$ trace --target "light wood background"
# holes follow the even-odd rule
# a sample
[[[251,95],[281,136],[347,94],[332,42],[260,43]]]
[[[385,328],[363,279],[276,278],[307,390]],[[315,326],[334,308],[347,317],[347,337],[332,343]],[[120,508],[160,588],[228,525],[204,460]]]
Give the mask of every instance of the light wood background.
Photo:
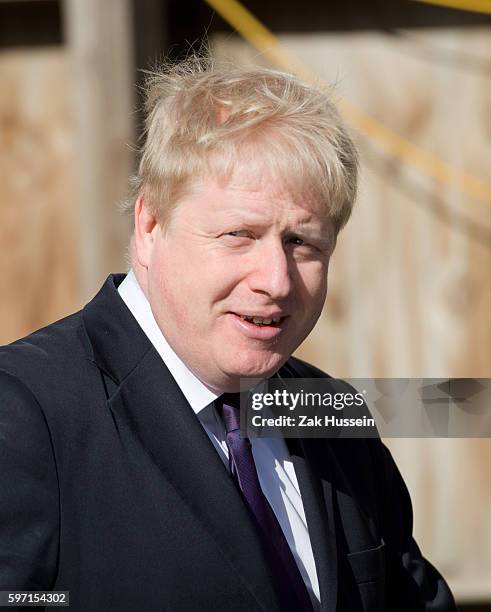
[[[8,342],[76,309],[80,303],[78,274],[76,257],[78,236],[73,205],[75,193],[74,170],[76,162],[74,116],[69,90],[70,76],[66,54],[57,48],[32,51],[18,51],[0,52],[0,235],[3,255],[0,259],[0,343]]]

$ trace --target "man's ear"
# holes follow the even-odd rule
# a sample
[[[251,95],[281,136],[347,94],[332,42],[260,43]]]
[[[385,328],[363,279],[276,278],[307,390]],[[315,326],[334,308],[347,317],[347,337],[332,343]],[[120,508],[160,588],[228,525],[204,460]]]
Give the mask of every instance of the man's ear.
[[[145,268],[148,268],[157,233],[160,228],[156,217],[145,202],[144,196],[140,194],[135,202],[134,215],[134,242],[136,251],[136,255],[138,263]]]

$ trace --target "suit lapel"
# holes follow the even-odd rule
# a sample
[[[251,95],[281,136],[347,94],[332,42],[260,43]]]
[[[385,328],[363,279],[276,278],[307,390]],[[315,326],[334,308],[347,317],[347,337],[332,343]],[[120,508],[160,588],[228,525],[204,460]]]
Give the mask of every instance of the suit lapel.
[[[190,510],[214,538],[226,559],[237,572],[237,577],[256,600],[260,609],[279,612],[279,604],[272,586],[272,577],[249,512],[220,458],[177,384],[160,357],[116,292],[116,283],[121,280],[110,277],[98,296],[84,309],[83,319],[89,341],[91,358],[114,382],[115,393],[109,398],[108,403],[116,421],[124,418],[150,456]]]
[[[333,487],[328,468],[329,457],[322,456],[322,460],[326,470],[322,475],[317,474],[315,468],[317,464],[315,456],[315,447],[317,443],[325,441],[310,439],[286,439],[291,456],[299,486],[305,513],[318,577],[321,600],[321,611],[326,612],[335,612],[337,603],[338,575],[336,534],[333,501]]]
[[[319,584],[322,612],[336,612],[338,596],[338,557],[336,535],[334,504],[333,496],[334,492],[332,473],[333,458],[329,446],[324,439],[304,439],[300,437],[285,439],[291,456],[300,490],[309,532]],[[290,360],[281,368],[279,374],[284,378],[316,377],[309,371],[297,371],[294,361]]]

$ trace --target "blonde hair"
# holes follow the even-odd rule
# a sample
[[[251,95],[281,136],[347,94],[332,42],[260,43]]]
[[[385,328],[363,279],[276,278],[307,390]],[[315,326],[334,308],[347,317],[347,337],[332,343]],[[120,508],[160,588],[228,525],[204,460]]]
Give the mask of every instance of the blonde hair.
[[[292,193],[307,193],[326,206],[326,213],[331,217],[336,234],[347,222],[356,196],[357,180],[357,151],[326,89],[308,84],[289,74],[264,68],[215,67],[211,60],[193,57],[177,64],[164,66],[148,75],[145,85],[146,130],[138,172],[133,182],[136,189],[163,226],[177,204],[196,179],[211,176],[227,180],[238,165],[248,167],[252,175],[265,173]]]

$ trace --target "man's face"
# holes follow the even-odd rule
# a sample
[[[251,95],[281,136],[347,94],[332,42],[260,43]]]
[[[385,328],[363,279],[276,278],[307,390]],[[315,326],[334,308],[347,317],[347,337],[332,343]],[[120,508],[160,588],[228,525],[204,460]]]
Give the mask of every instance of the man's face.
[[[156,321],[173,349],[201,381],[217,392],[238,390],[240,377],[266,378],[276,372],[311,331],[320,315],[326,297],[328,264],[333,244],[332,227],[319,205],[305,198],[284,192],[278,186],[265,181],[255,182],[243,171],[237,171],[225,186],[211,179],[203,180],[178,205],[165,232],[158,224],[153,228],[147,260],[147,294]]]

